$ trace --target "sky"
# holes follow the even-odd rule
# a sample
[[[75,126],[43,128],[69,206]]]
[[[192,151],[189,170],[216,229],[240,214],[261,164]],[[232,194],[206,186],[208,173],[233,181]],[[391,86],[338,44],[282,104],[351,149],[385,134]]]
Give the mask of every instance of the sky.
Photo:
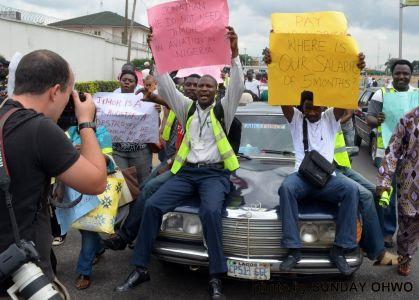
[[[228,0],[230,12],[230,25],[234,27],[239,37],[240,53],[245,53],[254,56],[261,56],[262,49],[269,45],[269,32],[271,28],[270,15],[275,12],[300,12],[323,11],[341,11],[347,16],[349,27],[349,33],[357,40],[360,50],[366,54],[367,66],[373,68],[384,64],[389,57],[398,57],[399,0],[337,0],[333,1],[323,0]],[[0,0],[0,5],[7,6],[55,17],[61,19],[66,19],[94,13],[104,10],[112,11],[124,15],[125,0],[119,0]],[[419,60],[419,26],[417,20],[419,16],[419,7],[408,7],[403,9],[404,24],[403,29],[403,57],[410,60]],[[146,10],[154,5],[169,1],[165,0],[138,0],[135,19],[138,22],[148,26]],[[133,0],[129,0],[132,7]]]

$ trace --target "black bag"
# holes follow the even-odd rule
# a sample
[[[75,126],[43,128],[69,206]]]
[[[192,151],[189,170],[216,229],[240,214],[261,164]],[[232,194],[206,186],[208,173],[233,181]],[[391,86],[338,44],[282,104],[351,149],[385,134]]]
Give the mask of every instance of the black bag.
[[[307,121],[304,117],[303,126],[303,140],[305,156],[299,168],[298,173],[302,176],[313,185],[320,188],[324,186],[327,182],[331,175],[335,170],[335,166],[324,158],[320,153],[315,150],[308,151],[308,140],[307,125]]]
[[[234,117],[232,123],[231,123],[229,132],[227,134],[226,130],[224,118],[224,110],[222,106],[220,101],[217,102],[214,107],[214,112],[215,116],[220,123],[224,132],[227,136],[227,138],[234,152],[238,154],[240,146],[241,139],[242,125],[241,121],[236,117]],[[187,120],[195,113],[196,107],[196,102],[194,102],[190,108],[187,115]]]

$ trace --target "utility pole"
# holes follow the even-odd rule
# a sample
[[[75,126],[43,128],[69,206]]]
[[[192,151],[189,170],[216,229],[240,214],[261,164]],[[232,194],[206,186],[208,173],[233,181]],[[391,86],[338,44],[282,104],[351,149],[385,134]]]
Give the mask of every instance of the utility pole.
[[[129,38],[128,45],[128,49],[127,62],[128,64],[131,60],[131,50],[132,38],[133,28],[134,20],[136,5],[136,0],[134,0],[132,14],[131,22],[130,27]]]
[[[400,60],[402,57],[402,43],[403,25],[403,6],[404,8],[403,0],[400,0],[399,17],[399,56]]]
[[[122,42],[123,44],[127,44],[128,30],[128,0],[126,0],[125,3],[125,24],[123,37]]]

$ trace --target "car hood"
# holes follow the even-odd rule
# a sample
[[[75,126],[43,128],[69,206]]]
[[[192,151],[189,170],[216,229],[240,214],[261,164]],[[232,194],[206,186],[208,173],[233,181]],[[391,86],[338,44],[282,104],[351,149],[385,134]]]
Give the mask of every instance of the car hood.
[[[231,185],[231,190],[226,200],[226,209],[248,209],[261,211],[276,210],[279,208],[280,202],[278,190],[286,176],[294,172],[294,160],[291,158],[273,159],[263,159],[253,158],[249,160],[241,160],[239,169],[231,175],[230,179]],[[299,206],[299,214],[300,219],[331,219],[335,217],[336,211],[336,207],[326,202],[309,199],[304,199]],[[185,201],[183,205],[176,208],[177,212],[198,213],[199,203],[196,198]]]

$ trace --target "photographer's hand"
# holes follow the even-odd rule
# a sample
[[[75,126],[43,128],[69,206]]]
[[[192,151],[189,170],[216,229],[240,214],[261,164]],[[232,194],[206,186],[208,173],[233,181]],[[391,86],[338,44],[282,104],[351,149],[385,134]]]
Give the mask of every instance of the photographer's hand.
[[[91,95],[87,93],[84,93],[86,100],[83,102],[81,101],[77,92],[73,91],[73,97],[74,101],[76,118],[77,118],[79,124],[85,122],[92,122],[94,119],[96,109]]]

